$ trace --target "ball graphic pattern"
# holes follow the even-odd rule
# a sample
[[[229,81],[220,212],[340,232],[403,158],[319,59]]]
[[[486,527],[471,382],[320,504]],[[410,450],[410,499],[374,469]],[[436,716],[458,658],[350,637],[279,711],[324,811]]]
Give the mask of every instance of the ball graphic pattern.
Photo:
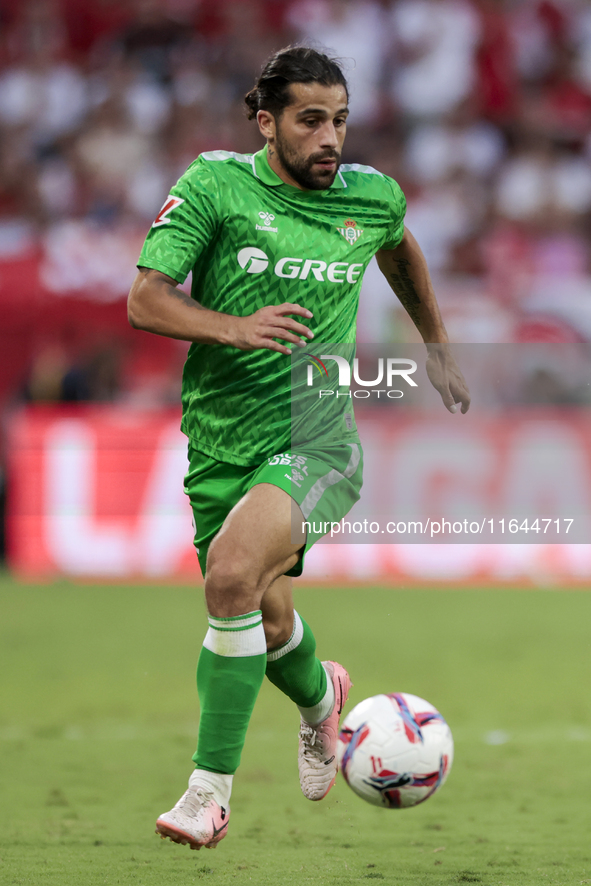
[[[353,791],[369,803],[388,808],[403,808],[417,805],[432,796],[446,780],[453,761],[453,739],[449,726],[435,707],[420,697],[407,693],[392,693],[373,696],[359,703],[346,717],[340,729],[337,754],[341,773]]]

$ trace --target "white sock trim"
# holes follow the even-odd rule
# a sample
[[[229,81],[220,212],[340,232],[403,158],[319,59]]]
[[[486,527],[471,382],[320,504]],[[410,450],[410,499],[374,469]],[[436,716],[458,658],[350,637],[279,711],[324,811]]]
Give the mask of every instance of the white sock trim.
[[[219,617],[208,616],[209,626],[222,631],[232,631],[239,630],[259,624],[262,620],[262,610],[257,610],[243,615],[218,618]]]
[[[215,619],[210,616],[210,626],[203,643],[204,647],[215,654],[225,657],[246,657],[266,654],[267,649],[261,611],[227,619]],[[222,622],[222,626],[218,628],[217,622]]]
[[[319,724],[324,720],[332,713],[336,700],[334,686],[331,676],[325,668],[327,679],[327,689],[325,695],[321,701],[312,707],[305,707],[297,706],[304,721],[310,725],[315,726]]]
[[[300,644],[303,638],[303,632],[304,632],[302,620],[298,613],[294,609],[294,624],[292,634],[289,640],[282,646],[272,651],[267,654],[267,661],[270,662],[276,661],[290,652]]]
[[[233,774],[215,773],[207,770],[197,769],[191,775],[189,779],[189,787],[201,787],[212,792],[214,800],[220,806],[228,809],[229,802],[232,788]]]

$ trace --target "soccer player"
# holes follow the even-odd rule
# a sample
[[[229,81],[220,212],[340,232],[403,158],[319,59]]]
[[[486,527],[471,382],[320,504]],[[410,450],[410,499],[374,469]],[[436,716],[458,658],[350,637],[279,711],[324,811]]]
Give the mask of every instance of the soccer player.
[[[338,522],[358,499],[362,480],[362,452],[350,405],[338,406],[319,424],[303,422],[296,447],[291,420],[291,352],[314,339],[353,350],[361,275],[373,255],[426,342],[428,375],[450,411],[468,410],[470,395],[446,344],[447,338],[422,252],[404,224],[405,200],[398,183],[367,166],[340,164],[348,111],[348,86],[338,62],[311,48],[289,47],[271,56],[246,100],[250,118],[255,118],[267,145],[253,156],[217,150],[200,155],[177,183],[154,222],[143,247],[129,301],[129,318],[133,327],[191,342],[183,377],[183,429],[189,439],[189,465],[185,485],[194,513],[196,549],[204,576],[209,625],[198,662],[197,685],[201,708],[197,750],[188,789],[171,811],[157,818],[157,833],[195,849],[215,846],[227,833],[231,787],[256,697],[266,675],[300,710],[299,771],[303,795],[312,800],[323,799],[335,781],[338,721],[351,684],[344,666],[316,658],[313,631],[293,608],[291,578],[301,574],[305,551],[319,538],[313,527],[326,520]],[[175,288],[192,271],[191,297]]]

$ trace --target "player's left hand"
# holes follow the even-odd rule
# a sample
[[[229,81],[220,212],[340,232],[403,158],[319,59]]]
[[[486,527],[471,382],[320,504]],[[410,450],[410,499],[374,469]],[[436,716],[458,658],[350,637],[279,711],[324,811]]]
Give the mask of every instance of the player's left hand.
[[[461,413],[465,414],[468,410],[470,405],[470,394],[464,378],[447,344],[427,344],[429,353],[426,365],[427,374],[432,384],[440,394],[446,408],[454,414],[457,410],[456,404],[461,403]]]

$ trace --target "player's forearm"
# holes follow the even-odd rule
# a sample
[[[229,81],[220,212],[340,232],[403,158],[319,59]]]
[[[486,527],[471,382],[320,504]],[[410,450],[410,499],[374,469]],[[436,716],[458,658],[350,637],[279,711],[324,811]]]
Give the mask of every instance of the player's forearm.
[[[400,245],[392,250],[380,250],[376,257],[381,270],[422,337],[425,343],[439,343],[448,342],[447,333],[439,309],[425,258],[414,236],[406,229]]]
[[[143,268],[138,274],[130,292],[128,300],[128,316],[130,324],[135,328],[161,335],[181,340],[211,344],[228,344],[232,337],[232,324],[235,317],[204,308],[187,294],[175,288],[174,281],[168,282],[163,274],[155,278],[155,272]]]

